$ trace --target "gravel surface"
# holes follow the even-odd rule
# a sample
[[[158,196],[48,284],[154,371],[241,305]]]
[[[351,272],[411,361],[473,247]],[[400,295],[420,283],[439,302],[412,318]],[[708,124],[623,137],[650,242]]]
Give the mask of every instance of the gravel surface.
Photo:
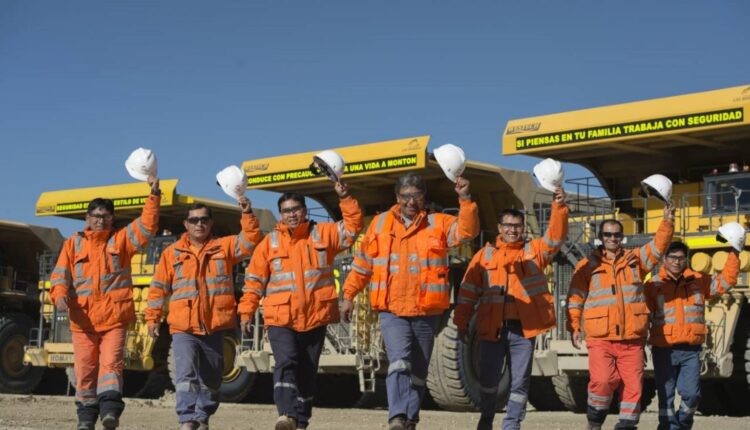
[[[74,429],[76,421],[75,408],[72,397],[31,395],[0,395],[0,430],[27,430]],[[127,399],[125,412],[121,420],[121,430],[174,429],[178,427],[174,407],[174,395],[168,395],[158,400]],[[211,428],[217,430],[235,430],[272,429],[276,418],[276,411],[274,405],[234,404],[221,404],[217,414],[212,418]],[[310,429],[386,429],[386,411],[381,410],[315,408]],[[585,415],[565,412],[541,412],[529,411],[523,429],[582,429],[585,425]],[[438,411],[423,411],[420,429],[446,429],[455,430],[476,428],[478,413],[461,413]],[[744,430],[748,428],[747,419],[726,417],[704,417],[698,416],[694,428],[699,429]],[[653,430],[657,424],[657,415],[651,411],[642,415],[640,428]],[[606,429],[615,425],[616,416],[610,416],[605,424]],[[498,414],[495,425],[498,429],[503,415]]]

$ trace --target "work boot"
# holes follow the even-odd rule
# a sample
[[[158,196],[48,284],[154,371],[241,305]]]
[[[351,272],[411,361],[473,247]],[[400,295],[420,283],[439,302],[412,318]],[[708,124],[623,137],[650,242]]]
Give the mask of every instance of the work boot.
[[[278,417],[275,426],[275,430],[297,430],[297,422],[294,418],[282,415]]]
[[[95,424],[90,422],[79,422],[77,425],[76,430],[95,430]]]
[[[196,426],[199,424],[194,421],[186,421],[188,422],[181,423],[179,429],[180,430],[195,430],[199,427]]]
[[[197,425],[196,430],[209,430],[209,426],[207,422],[198,422],[198,427]]]
[[[388,430],[406,430],[406,421],[403,417],[399,416],[397,416],[389,420],[388,425]]]
[[[489,417],[480,417],[480,419],[477,426],[477,430],[492,430],[493,420],[493,418]]]
[[[601,424],[594,423],[588,422],[587,425],[586,430],[601,430]]]
[[[407,420],[405,424],[405,430],[416,430],[417,423],[416,421],[408,420]]]
[[[104,429],[108,430],[112,430],[116,429],[119,425],[119,419],[113,414],[106,414],[101,418],[101,422]]]

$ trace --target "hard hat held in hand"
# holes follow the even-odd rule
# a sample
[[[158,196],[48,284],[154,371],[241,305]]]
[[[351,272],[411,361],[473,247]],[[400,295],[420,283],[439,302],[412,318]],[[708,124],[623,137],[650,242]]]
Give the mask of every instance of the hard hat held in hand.
[[[670,201],[672,194],[672,183],[670,179],[663,175],[659,174],[654,174],[641,181],[642,190],[639,194],[643,197],[655,197],[666,203]]]
[[[244,195],[247,187],[247,177],[244,171],[239,167],[234,165],[230,165],[217,173],[216,175],[217,183],[225,193],[234,199],[237,200]]]
[[[343,157],[335,151],[327,150],[316,154],[313,158],[313,162],[309,167],[312,172],[316,175],[324,175],[334,182],[339,182],[344,173],[345,165]]]
[[[550,158],[547,158],[535,165],[533,169],[534,175],[537,179],[543,188],[551,192],[555,192],[555,190],[563,185],[564,172],[562,164],[558,161]]]
[[[458,146],[448,143],[436,148],[433,152],[434,156],[447,178],[455,183],[458,177],[464,172],[466,164],[466,159],[464,151]]]
[[[742,225],[736,222],[729,222],[720,227],[716,236],[716,240],[723,243],[729,243],[733,248],[739,252],[743,250],[745,244],[746,232]]]
[[[138,148],[132,152],[125,162],[125,166],[131,177],[140,181],[147,181],[149,176],[157,176],[158,169],[156,156],[151,150],[143,148]]]

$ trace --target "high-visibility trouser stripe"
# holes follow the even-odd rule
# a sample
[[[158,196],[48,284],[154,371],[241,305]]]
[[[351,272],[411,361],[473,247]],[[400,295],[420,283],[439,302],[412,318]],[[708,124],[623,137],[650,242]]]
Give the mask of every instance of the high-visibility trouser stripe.
[[[610,297],[606,298],[597,300],[593,300],[589,299],[585,302],[584,309],[589,309],[604,306],[613,305],[617,303],[617,299],[614,297]]]
[[[640,285],[625,285],[620,288],[624,292],[622,293],[627,293],[642,294],[643,292],[643,286],[639,284]]]
[[[285,382],[278,382],[274,384],[274,389],[280,388],[291,389],[297,390],[298,389],[296,384]]]
[[[588,295],[585,291],[575,288],[570,288],[568,292],[568,298],[569,300],[571,296],[577,296],[585,300],[587,299]]]
[[[640,411],[640,404],[636,402],[621,402],[620,405],[620,410],[623,411]]]
[[[120,378],[117,374],[113,373],[107,373],[98,379],[97,386],[97,395],[107,391],[112,391],[121,392],[121,385]]]
[[[461,290],[465,290],[474,294],[481,294],[481,289],[472,284],[467,282],[463,282],[460,287]]]
[[[410,379],[411,385],[414,387],[425,387],[426,385],[426,380],[417,377],[411,374]]]
[[[638,421],[640,416],[640,412],[626,413],[620,412],[618,416],[619,419],[621,420],[634,421]]]
[[[262,290],[246,286],[245,285],[242,289],[242,291],[243,293],[250,292],[262,297],[264,296],[264,292]]]
[[[200,295],[199,294],[198,291],[194,290],[190,291],[186,291],[172,294],[170,297],[170,302],[187,299],[196,298]]]
[[[448,257],[444,257],[446,258],[438,258],[420,259],[419,264],[420,262],[420,266],[425,267],[444,267],[448,266]]]
[[[685,322],[687,323],[691,323],[704,324],[705,320],[703,316],[686,316],[685,318]]]
[[[516,393],[511,392],[510,396],[509,397],[509,401],[520,404],[526,404],[527,400],[527,395]]]
[[[675,414],[674,410],[673,409],[661,408],[659,410],[659,416],[673,417]]]
[[[253,281],[253,280],[258,282],[262,285],[264,285],[268,282],[268,278],[264,278],[260,276],[256,275],[252,273],[248,273],[247,275],[246,273],[244,280],[247,281]]]
[[[241,231],[237,236],[235,247],[235,256],[239,256],[237,257],[248,255],[254,250],[255,244],[245,239],[244,235]],[[247,249],[247,252],[243,251]]]
[[[271,286],[267,287],[265,294],[268,296],[270,295],[294,290],[294,284],[285,284],[287,285],[275,286]]]
[[[687,313],[697,313],[703,315],[704,311],[704,307],[702,306],[684,306],[684,312]]]
[[[408,361],[401,359],[393,362],[389,364],[388,370],[388,374],[389,374],[400,371],[407,370],[411,371],[411,363]]]
[[[477,299],[473,298],[471,298],[461,295],[458,296],[457,303],[460,304],[469,304],[473,305],[473,304],[477,303]]]
[[[207,291],[207,296],[212,297],[218,296],[221,295],[234,295],[234,288],[231,286],[224,286],[226,287],[212,288],[208,288]]]
[[[480,385],[480,392],[483,393],[490,394],[494,394],[498,392],[498,386],[487,387],[483,386]]]
[[[200,385],[189,382],[182,382],[175,384],[175,392],[179,392],[198,393],[200,389]]]
[[[197,283],[195,279],[184,279],[186,280],[179,281],[172,285],[172,290],[174,291],[179,290],[185,288],[191,288],[196,289],[197,287]]]
[[[103,286],[101,290],[103,294],[108,293],[115,290],[125,288],[132,288],[132,279],[128,278],[111,284],[107,286]]]
[[[447,246],[450,247],[456,246],[459,242],[460,240],[457,234],[457,227],[458,223],[457,221],[453,221],[449,227],[447,235]]]
[[[691,407],[689,406],[683,401],[680,406],[680,410],[685,414],[689,415],[693,415],[697,409],[697,406]]]
[[[302,397],[297,397],[297,401],[303,403],[311,402],[315,398],[312,396],[304,398]]]
[[[77,388],[75,398],[77,402],[81,403],[85,406],[89,406],[98,405],[98,400],[97,395],[95,389],[79,390]]]
[[[270,284],[277,283],[293,281],[295,278],[294,272],[280,272],[278,273],[274,273],[270,276],[269,281]]]
[[[156,299],[150,300],[147,303],[148,308],[157,309],[162,308],[164,304],[164,298],[160,298]]]
[[[214,285],[223,284],[231,281],[231,277],[227,275],[221,275],[223,276],[211,277],[206,278],[206,284],[209,285]]]
[[[163,282],[152,279],[150,286],[152,288],[160,289],[166,292],[169,292],[171,288],[170,287],[169,285]]]
[[[600,410],[604,410],[608,409],[611,401],[611,396],[601,396],[596,394],[589,391],[588,394],[588,406],[593,409]]]
[[[368,276],[372,275],[373,271],[368,269],[353,262],[351,265],[352,270],[353,270],[363,275]]]
[[[333,268],[331,267],[322,267],[324,268],[316,269],[311,269],[304,271],[304,277],[307,278],[323,276],[329,276],[333,274]]]
[[[305,288],[308,290],[312,290],[320,288],[329,286],[334,287],[335,285],[334,280],[332,276],[324,277],[318,279],[307,281],[305,283]]]
[[[218,395],[220,391],[218,388],[212,388],[206,385],[202,384],[200,386],[200,390],[204,392],[207,392],[212,395]]]
[[[645,302],[645,298],[642,294],[640,295],[629,295],[623,296],[623,302],[626,303],[641,303]]]
[[[446,284],[434,283],[430,283],[426,284],[422,284],[421,289],[431,293],[445,293],[450,291],[452,285],[445,283]]]

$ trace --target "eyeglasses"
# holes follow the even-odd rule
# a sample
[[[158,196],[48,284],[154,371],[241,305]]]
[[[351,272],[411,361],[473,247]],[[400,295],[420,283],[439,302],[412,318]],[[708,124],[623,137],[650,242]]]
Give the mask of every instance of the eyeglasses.
[[[87,214],[87,216],[96,219],[103,221],[109,221],[113,219],[113,215],[111,214]]]
[[[683,255],[682,256],[674,255],[666,255],[666,260],[672,263],[681,263],[685,261],[687,257]]]
[[[211,221],[211,217],[207,216],[203,216],[201,217],[191,217],[187,218],[187,222],[193,225],[197,225],[199,223],[206,225]]]
[[[293,213],[298,212],[305,208],[304,206],[298,206],[300,205],[292,207],[280,209],[280,213],[285,215],[289,215]]]
[[[522,229],[524,226],[524,224],[518,223],[500,223],[501,227],[505,229]]]
[[[605,238],[611,238],[622,239],[624,236],[622,232],[602,232],[601,235]]]
[[[417,192],[413,193],[399,193],[398,195],[402,200],[407,202],[411,200],[420,201],[424,199],[425,195],[423,192]]]

